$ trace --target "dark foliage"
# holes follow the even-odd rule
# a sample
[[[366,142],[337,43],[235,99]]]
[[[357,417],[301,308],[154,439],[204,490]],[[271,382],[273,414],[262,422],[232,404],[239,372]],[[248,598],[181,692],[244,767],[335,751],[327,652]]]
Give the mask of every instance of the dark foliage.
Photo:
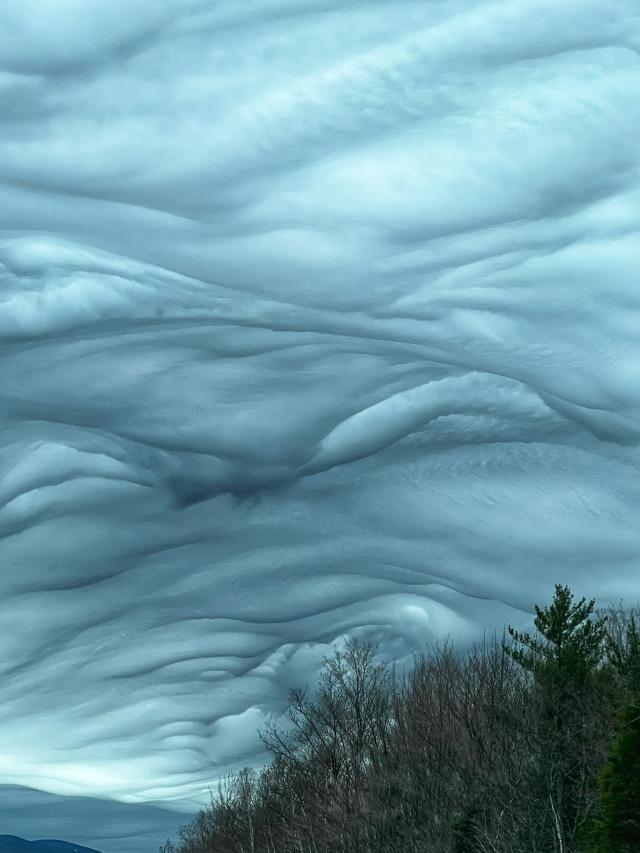
[[[167,842],[162,853],[447,853],[629,853],[640,848],[640,635],[634,614],[621,608],[604,615],[596,613],[594,602],[575,601],[569,588],[557,585],[551,605],[536,610],[534,635],[509,629],[510,641],[487,641],[462,654],[446,643],[420,658],[409,676],[399,679],[392,668],[377,663],[375,646],[354,641],[325,661],[317,687],[292,690],[285,719],[262,730],[261,739],[271,756],[271,763],[259,772],[245,769],[222,782],[207,809],[181,831],[178,843]]]
[[[620,611],[612,613],[612,627],[608,636],[609,657],[619,679],[622,700],[617,717],[613,741],[606,761],[599,776],[600,810],[589,826],[588,837],[591,841],[591,849],[600,853],[637,853],[640,849],[640,633],[635,615]]]

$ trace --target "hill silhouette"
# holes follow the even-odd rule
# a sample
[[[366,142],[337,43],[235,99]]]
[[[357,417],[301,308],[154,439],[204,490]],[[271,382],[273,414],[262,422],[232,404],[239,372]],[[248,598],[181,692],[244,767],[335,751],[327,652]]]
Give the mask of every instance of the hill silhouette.
[[[29,841],[19,837],[11,835],[0,835],[0,853],[99,853],[99,851],[69,842],[53,839],[44,839]]]

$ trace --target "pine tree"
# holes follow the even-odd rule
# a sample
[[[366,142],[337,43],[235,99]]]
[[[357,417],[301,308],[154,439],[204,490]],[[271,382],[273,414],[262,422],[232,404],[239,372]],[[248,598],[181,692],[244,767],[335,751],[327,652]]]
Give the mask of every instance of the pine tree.
[[[576,837],[586,818],[595,796],[600,731],[598,707],[604,701],[604,683],[600,673],[606,634],[606,619],[594,616],[595,600],[587,601],[583,598],[575,603],[570,587],[557,584],[551,605],[543,609],[535,605],[536,636],[508,627],[514,645],[505,647],[506,652],[533,677],[536,706],[537,734],[535,748],[539,771],[540,796],[548,802],[551,816],[550,831],[557,850],[563,853],[576,849]]]
[[[619,722],[619,731],[600,776],[601,814],[594,833],[597,849],[603,853],[633,853],[640,850],[640,632],[633,612],[628,619],[622,639],[609,636],[608,649],[609,657],[621,680],[625,699]]]
[[[601,850],[605,853],[637,853],[640,849],[640,695],[635,701],[627,706],[621,720],[621,729],[600,777],[602,812]]]
[[[524,632],[520,632],[509,626],[508,631],[513,640],[523,648],[507,647],[506,651],[516,662],[535,675],[551,670],[565,673],[574,681],[588,677],[602,660],[606,630],[604,618],[592,618],[596,600],[587,601],[583,598],[577,603],[573,603],[573,594],[568,586],[556,585],[552,605],[542,609],[536,604],[534,624],[540,636],[536,637]]]
[[[630,695],[640,692],[640,631],[635,612],[619,610],[613,611],[615,620],[623,626],[617,631],[607,631],[606,643],[608,659],[620,678],[623,689]]]

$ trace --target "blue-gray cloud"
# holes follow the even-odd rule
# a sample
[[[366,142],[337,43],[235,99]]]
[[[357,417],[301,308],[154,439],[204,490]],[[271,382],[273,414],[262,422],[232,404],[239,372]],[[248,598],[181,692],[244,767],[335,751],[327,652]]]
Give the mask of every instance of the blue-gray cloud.
[[[348,631],[376,635],[387,653],[401,658],[434,636],[473,637],[485,627],[520,620],[557,579],[604,600],[638,596],[640,384],[639,208],[640,22],[633,0],[517,0],[298,2],[258,0],[221,4],[167,0],[156,3],[58,1],[22,4],[0,12],[0,552],[1,575],[0,780],[66,795],[93,795],[131,803],[158,802],[193,808],[217,776],[242,762],[261,760],[254,728],[282,708],[288,686],[310,677],[331,645]]]
[[[95,845],[98,850],[114,850],[120,853],[158,853],[158,838],[175,837],[178,827],[189,820],[189,816],[147,805],[130,805],[111,801],[79,797],[58,796],[21,786],[0,785],[0,794],[2,809],[2,834],[14,835],[18,832],[28,833],[30,839],[47,838],[70,838],[74,843]]]

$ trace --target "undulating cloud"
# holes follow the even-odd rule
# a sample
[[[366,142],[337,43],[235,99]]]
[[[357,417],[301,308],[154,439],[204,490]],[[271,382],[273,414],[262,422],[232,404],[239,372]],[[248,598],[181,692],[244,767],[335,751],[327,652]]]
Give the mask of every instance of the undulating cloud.
[[[269,0],[125,2],[121,0],[24,0],[0,10],[0,781],[58,794],[195,809],[221,773],[263,759],[254,731],[283,707],[289,686],[312,679],[323,657],[347,632],[376,638],[383,654],[400,659],[448,634],[462,643],[508,620],[520,624],[558,580],[603,601],[638,597],[640,478],[640,151],[640,22],[636,0],[495,0]],[[80,801],[66,836],[109,853],[125,848],[99,840]]]

